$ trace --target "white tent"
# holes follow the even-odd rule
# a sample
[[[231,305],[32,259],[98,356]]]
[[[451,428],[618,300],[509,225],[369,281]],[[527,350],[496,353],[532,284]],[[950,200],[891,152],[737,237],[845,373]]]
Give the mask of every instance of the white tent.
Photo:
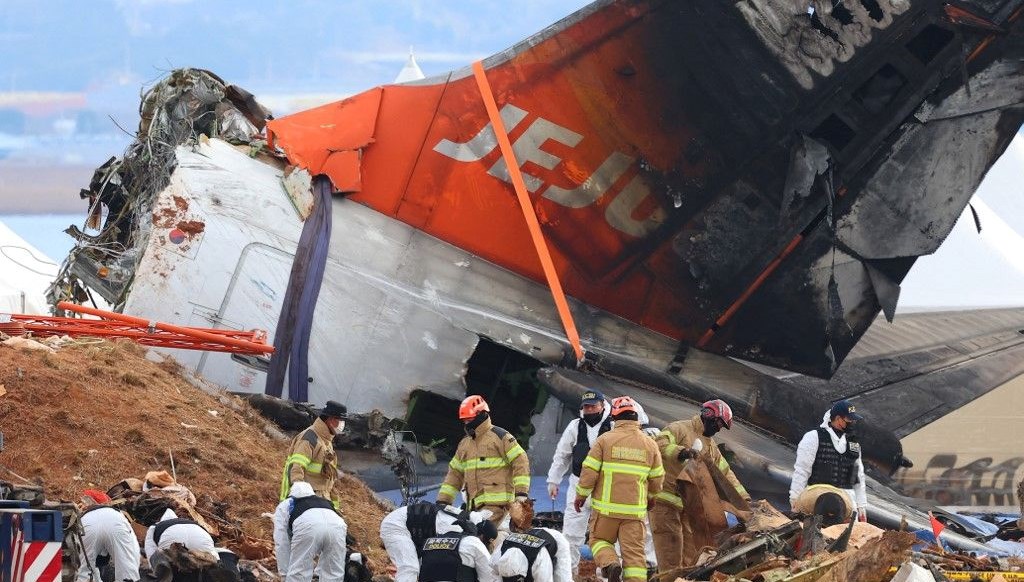
[[[49,315],[49,308],[45,297],[47,288],[55,277],[57,265],[0,221],[0,313],[25,313],[41,315]]]
[[[420,80],[426,78],[416,61],[411,48],[410,49],[409,56],[406,63],[395,79],[394,83],[402,83]]]

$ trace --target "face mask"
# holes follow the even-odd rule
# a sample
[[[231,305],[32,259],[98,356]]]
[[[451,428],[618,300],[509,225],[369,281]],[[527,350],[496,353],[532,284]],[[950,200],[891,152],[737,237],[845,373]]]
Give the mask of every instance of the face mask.
[[[706,437],[712,437],[719,432],[720,428],[717,419],[702,419],[704,429],[702,434]]]
[[[340,434],[344,431],[345,425],[346,424],[344,420],[340,420],[334,431],[335,434]]]
[[[596,425],[602,421],[603,413],[599,412],[595,413],[585,414],[582,416],[583,420],[587,425],[592,427]]]
[[[468,435],[473,436],[476,428],[480,426],[486,419],[486,415],[481,414],[465,424],[465,430]]]

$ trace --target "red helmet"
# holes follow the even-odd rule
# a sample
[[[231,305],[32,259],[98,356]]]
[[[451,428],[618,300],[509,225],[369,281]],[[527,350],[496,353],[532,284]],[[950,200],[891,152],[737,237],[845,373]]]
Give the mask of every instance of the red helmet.
[[[489,407],[485,400],[480,395],[471,395],[464,399],[459,406],[459,419],[463,421],[471,420],[476,417],[479,412],[489,412]]]
[[[621,396],[612,400],[611,409],[611,415],[613,417],[625,412],[637,412],[637,404],[630,396]]]
[[[701,410],[701,417],[704,419],[720,419],[725,429],[731,429],[733,416],[733,413],[729,405],[720,399],[710,400],[712,401],[703,402]]]

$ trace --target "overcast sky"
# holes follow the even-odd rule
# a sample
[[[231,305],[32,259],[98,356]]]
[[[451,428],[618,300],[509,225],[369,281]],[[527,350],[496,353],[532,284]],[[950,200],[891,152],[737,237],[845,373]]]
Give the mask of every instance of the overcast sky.
[[[139,86],[178,66],[206,67],[232,82],[256,92],[276,91],[353,92],[392,80],[412,45],[427,76],[459,67],[505,48],[589,3],[583,0],[517,0],[513,2],[430,0],[261,0],[88,0],[1,0],[0,5],[0,54],[4,54],[4,65],[0,72],[0,90],[46,90],[103,92],[108,98],[126,97],[137,101]]]

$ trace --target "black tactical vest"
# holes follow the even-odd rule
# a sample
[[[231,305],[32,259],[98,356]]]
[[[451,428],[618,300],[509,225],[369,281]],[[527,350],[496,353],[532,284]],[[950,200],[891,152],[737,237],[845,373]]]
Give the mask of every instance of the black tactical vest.
[[[824,484],[830,485],[841,489],[851,489],[858,479],[856,467],[856,462],[860,455],[859,443],[848,442],[846,452],[841,454],[834,448],[829,432],[824,428],[817,429],[819,443],[809,479],[807,485]]]
[[[578,418],[576,442],[572,450],[572,474],[579,478],[581,472],[583,463],[590,450],[591,446],[587,436],[587,426],[583,418]],[[602,422],[598,431],[598,437],[611,429],[611,420],[609,415]]]
[[[520,549],[527,558],[528,564],[525,582],[534,582],[532,576],[532,567],[541,549],[545,549],[549,554],[553,567],[556,563],[557,545],[556,541],[548,532],[538,528],[534,528],[525,533],[512,533],[507,536],[501,547],[501,554],[513,547]]]
[[[478,578],[475,568],[464,565],[459,554],[459,545],[466,534],[452,532],[444,535],[430,538],[425,541],[421,549],[421,560],[419,582],[477,582]]]
[[[406,527],[409,532],[418,555],[421,554],[423,543],[429,538],[437,536],[436,527],[436,516],[440,511],[456,519],[455,524],[459,526],[463,532],[472,535],[476,535],[476,528],[469,518],[469,513],[465,511],[454,513],[446,508],[442,509],[434,503],[420,502],[409,505],[407,510]]]
[[[291,536],[294,522],[300,516],[309,509],[320,508],[334,510],[333,504],[330,500],[314,495],[300,498],[293,498],[293,502],[288,523],[288,535]]]
[[[158,544],[164,532],[171,526],[186,524],[199,525],[196,521],[185,518],[175,518],[158,522],[154,527],[154,536],[153,534],[154,543]]]

